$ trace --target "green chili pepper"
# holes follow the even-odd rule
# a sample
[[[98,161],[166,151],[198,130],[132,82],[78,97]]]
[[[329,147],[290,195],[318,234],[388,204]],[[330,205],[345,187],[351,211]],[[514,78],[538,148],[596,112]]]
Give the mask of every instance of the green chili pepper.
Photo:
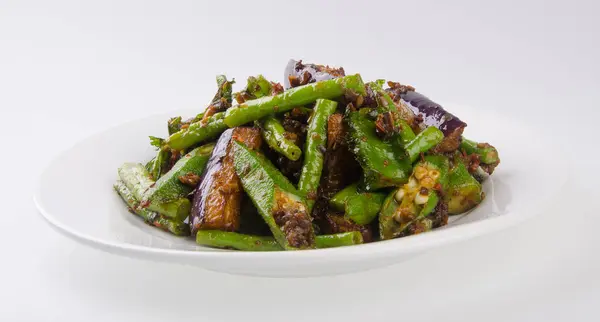
[[[154,226],[179,236],[189,236],[189,226],[181,221],[165,218],[156,212],[139,207],[139,201],[135,199],[134,195],[127,187],[123,181],[119,180],[114,184],[114,188],[126,203],[131,212],[139,216],[147,223]]]
[[[180,177],[191,175],[199,177],[203,172],[207,162],[215,145],[214,142],[194,149],[177,161],[171,170],[161,177],[145,194],[145,198],[154,201],[163,203],[186,197],[195,187],[187,185],[181,182]]]
[[[330,206],[336,210],[345,212],[345,216],[347,217],[355,223],[361,225],[366,225],[376,218],[386,197],[386,193],[375,193],[365,192],[361,193],[357,192],[358,184],[352,184],[334,195],[330,201]]]
[[[186,198],[181,198],[167,203],[163,203],[151,200],[146,200],[145,195],[146,191],[156,182],[151,179],[150,175],[142,164],[134,163],[124,163],[119,169],[119,174],[120,178],[131,192],[136,200],[140,200],[143,205],[143,208],[160,213],[164,216],[178,220],[182,220],[188,217],[191,209],[191,202]]]
[[[258,152],[249,149],[241,143],[235,141],[232,146],[234,150],[234,166],[244,189],[255,205],[261,215],[270,228],[277,241],[284,249],[299,249],[314,248],[314,232],[305,199],[288,180],[271,162]]]
[[[367,191],[375,190],[386,187],[398,186],[407,182],[412,168],[410,160],[404,153],[399,153],[392,147],[390,143],[385,142],[378,138],[375,132],[375,126],[373,122],[363,115],[365,112],[357,111],[359,112],[350,112],[348,116],[350,140],[352,146],[352,150],[364,171],[364,176],[363,181],[358,187]]]
[[[482,185],[469,173],[464,163],[459,161],[449,172],[449,179],[448,188],[445,195],[445,199],[448,203],[448,212],[452,215],[463,213],[473,208],[482,202],[484,198],[484,194],[482,189]]]
[[[411,162],[415,162],[421,154],[426,152],[440,143],[444,138],[443,132],[433,126],[430,126],[417,135],[416,138],[409,142],[405,147],[406,151],[410,158]]]

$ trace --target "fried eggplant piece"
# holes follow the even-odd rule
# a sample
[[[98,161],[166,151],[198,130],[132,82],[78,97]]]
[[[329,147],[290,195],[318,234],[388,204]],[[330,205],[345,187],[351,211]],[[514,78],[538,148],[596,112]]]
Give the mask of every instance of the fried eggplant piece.
[[[233,141],[241,142],[251,149],[259,149],[262,143],[262,139],[259,129],[247,127],[240,127],[226,130],[220,137],[212,153],[200,182],[195,192],[190,220],[192,235],[200,229],[215,229],[227,231],[238,231],[240,224],[240,207],[243,195],[240,179],[235,172],[232,148]]]

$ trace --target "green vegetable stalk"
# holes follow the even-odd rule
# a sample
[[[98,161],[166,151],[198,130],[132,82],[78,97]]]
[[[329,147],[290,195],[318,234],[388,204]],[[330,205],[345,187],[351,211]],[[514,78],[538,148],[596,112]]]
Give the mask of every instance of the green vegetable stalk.
[[[206,120],[196,122],[191,124],[187,129],[183,129],[173,134],[166,140],[165,144],[175,150],[183,150],[200,143],[214,139],[227,129],[227,125],[225,125],[224,120],[225,115],[224,112],[219,112],[211,116]]]
[[[309,212],[311,211],[317,197],[317,189],[320,183],[324,160],[324,154],[327,144],[327,124],[329,116],[333,114],[337,107],[337,102],[323,99],[318,99],[315,104],[314,111],[309,122],[305,147],[305,157],[303,161],[303,166],[298,185],[298,190],[306,196]]]
[[[286,138],[286,132],[282,124],[273,116],[271,115],[266,117],[261,121],[259,122],[263,138],[271,148],[293,161],[295,161],[299,159],[302,153],[301,149],[292,141]]]
[[[253,202],[260,214],[268,225],[279,244],[287,250],[314,248],[314,232],[305,199],[279,170],[267,159],[261,154],[248,148],[239,142],[233,142],[234,164],[235,170],[241,181],[244,189]]]
[[[282,248],[273,237],[248,235],[234,232],[229,232],[217,230],[199,230],[196,235],[196,240],[197,244],[210,247],[234,249],[246,251],[279,251],[283,250]]]
[[[119,180],[114,184],[114,188],[126,203],[131,212],[139,216],[147,223],[178,236],[189,236],[189,226],[183,222],[165,218],[156,212],[141,208],[138,201],[127,187],[123,181]]]
[[[196,236],[196,242],[200,245],[219,248],[235,249],[245,251],[279,251],[283,250],[282,248],[273,237],[248,235],[234,232],[228,232],[216,230],[199,230]],[[316,248],[327,248],[356,245],[364,243],[360,232],[353,231],[344,233],[316,236]]]
[[[348,116],[349,122],[349,126],[350,142],[352,146],[352,151],[364,171],[364,176],[363,181],[358,187],[363,190],[371,191],[387,187],[398,186],[407,182],[412,168],[410,160],[404,153],[399,153],[391,144],[380,139],[376,136],[374,122],[368,119],[361,110],[356,112],[350,112]]]
[[[162,203],[169,202],[186,197],[195,187],[183,183],[181,177],[194,176],[198,177],[203,173],[204,169],[214,147],[214,143],[210,143],[194,149],[184,156],[174,165],[172,169],[160,178],[145,194],[145,198],[153,201]]]
[[[136,200],[140,200],[143,208],[160,213],[164,216],[177,220],[183,220],[188,217],[191,209],[191,202],[186,198],[181,198],[171,202],[163,203],[147,199],[145,195],[146,191],[155,183],[150,177],[150,175],[142,164],[134,163],[124,163],[118,170],[120,178],[131,192]]]
[[[268,96],[257,99],[244,102],[227,110],[224,121],[227,126],[232,127],[239,126],[260,119],[270,114],[289,111],[295,107],[305,105],[313,102],[320,98],[331,99],[343,96],[348,90],[364,96],[366,92],[360,75],[356,74],[339,78],[317,82],[293,88],[282,93],[272,96]]]
[[[377,193],[367,192],[359,193],[357,190],[359,184],[352,184],[335,194],[329,201],[331,207],[336,210],[345,212],[345,216],[357,224],[362,225],[368,224],[374,220],[379,212],[386,197],[386,193]]]
[[[322,235],[316,236],[316,246],[318,249],[327,248],[347,246],[355,245],[363,243],[363,238],[361,233],[357,231],[351,231],[353,232],[340,233],[336,234]]]

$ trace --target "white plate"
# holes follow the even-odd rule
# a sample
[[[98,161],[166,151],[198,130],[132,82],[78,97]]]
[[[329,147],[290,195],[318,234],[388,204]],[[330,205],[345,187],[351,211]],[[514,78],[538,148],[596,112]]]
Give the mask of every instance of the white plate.
[[[435,247],[489,233],[518,223],[528,217],[543,212],[544,206],[561,188],[567,178],[566,163],[547,140],[535,130],[516,120],[506,118],[490,111],[470,109],[458,106],[446,105],[448,109],[470,124],[464,133],[470,138],[490,142],[499,149],[502,162],[492,177],[483,185],[487,196],[483,203],[469,214],[451,218],[450,225],[431,232],[399,239],[341,248],[288,252],[243,252],[211,249],[196,245],[192,239],[175,237],[147,225],[127,211],[125,206],[111,187],[117,178],[117,168],[125,161],[146,162],[155,153],[149,145],[148,135],[166,136],[166,120],[173,115],[194,115],[197,111],[180,111],[154,116],[115,127],[84,140],[62,154],[52,162],[41,176],[34,198],[37,206],[45,219],[66,235],[91,246],[113,253],[155,260],[188,264],[218,271],[259,276],[308,276],[337,274],[359,271],[397,263]]]

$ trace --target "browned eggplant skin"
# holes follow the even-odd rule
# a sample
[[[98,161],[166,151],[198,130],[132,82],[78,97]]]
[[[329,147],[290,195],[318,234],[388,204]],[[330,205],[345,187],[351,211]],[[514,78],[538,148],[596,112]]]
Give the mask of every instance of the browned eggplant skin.
[[[240,226],[240,213],[243,190],[233,165],[233,155],[231,151],[232,139],[241,142],[253,149],[259,149],[262,143],[262,138],[259,129],[247,127],[240,127],[226,130],[220,137],[213,151],[201,180],[195,192],[190,217],[190,223],[192,235],[201,229],[216,229],[226,231],[238,231]]]
[[[343,68],[335,68],[323,65],[311,64],[304,64],[301,60],[297,61],[292,59],[288,63],[285,69],[284,78],[284,85],[286,89],[320,81],[346,76]]]

